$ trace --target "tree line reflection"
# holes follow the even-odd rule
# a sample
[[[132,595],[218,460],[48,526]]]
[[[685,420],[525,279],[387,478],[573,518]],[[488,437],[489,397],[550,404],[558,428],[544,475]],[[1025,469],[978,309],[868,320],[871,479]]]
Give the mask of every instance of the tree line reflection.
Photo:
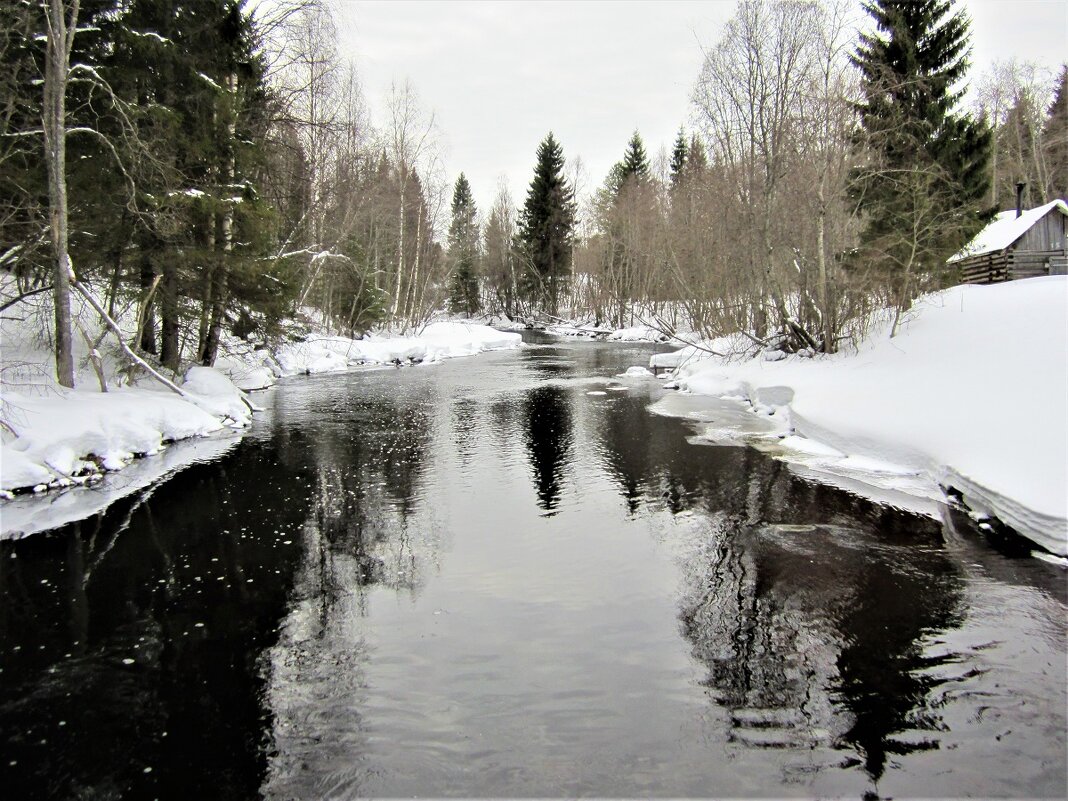
[[[299,532],[308,511],[306,491],[312,477],[305,438],[296,431],[267,445],[245,442],[219,462],[191,466],[164,483],[113,505],[106,512],[47,534],[0,544],[0,670],[0,785],[10,797],[177,798],[254,797],[267,764],[261,736],[269,711],[262,706],[263,681],[257,658],[277,637],[276,627],[285,610],[292,573],[300,558]]]
[[[700,512],[696,551],[686,563],[679,622],[696,658],[707,667],[705,681],[711,700],[731,712],[731,740],[740,747],[824,748],[840,754],[839,766],[860,765],[875,783],[882,777],[891,756],[938,746],[939,716],[927,703],[939,681],[930,677],[932,661],[923,655],[928,635],[961,625],[964,583],[957,566],[941,549],[942,524],[879,506],[837,490],[798,479],[785,465],[746,448],[688,446],[677,422],[651,415],[640,402],[619,406],[603,418],[597,432],[602,461],[631,515],[645,508]]]
[[[347,775],[333,777],[355,792],[361,787],[366,736],[362,713],[367,648],[357,624],[375,587],[415,597],[439,568],[444,534],[425,498],[431,470],[445,450],[463,470],[477,462],[484,437],[518,460],[528,474],[538,510],[556,515],[579,464],[590,465],[586,442],[632,519],[648,512],[693,515],[695,528],[679,601],[679,628],[702,672],[710,706],[728,713],[730,748],[819,750],[879,781],[893,756],[938,746],[942,722],[930,699],[938,684],[923,645],[930,635],[959,626],[964,592],[959,568],[941,549],[941,526],[797,478],[783,465],[746,448],[690,446],[682,424],[649,413],[641,392],[596,401],[560,379],[575,371],[556,354],[523,355],[546,381],[502,397],[441,399],[430,381],[317,398],[299,416],[280,406],[269,437],[246,441],[222,461],[189,468],[162,485],[59,532],[0,546],[0,780],[13,797],[56,796],[290,797],[310,756],[345,763]]]

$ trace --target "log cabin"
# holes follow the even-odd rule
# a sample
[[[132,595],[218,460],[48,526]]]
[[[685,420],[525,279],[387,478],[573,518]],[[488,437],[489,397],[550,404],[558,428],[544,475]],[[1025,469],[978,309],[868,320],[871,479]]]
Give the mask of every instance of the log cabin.
[[[1068,270],[1068,207],[1064,200],[1058,199],[1044,205],[1027,210],[1018,209],[1002,212],[960,251],[948,259],[947,263],[958,271],[962,283],[987,284],[1016,279],[1048,275],[1064,275]]]

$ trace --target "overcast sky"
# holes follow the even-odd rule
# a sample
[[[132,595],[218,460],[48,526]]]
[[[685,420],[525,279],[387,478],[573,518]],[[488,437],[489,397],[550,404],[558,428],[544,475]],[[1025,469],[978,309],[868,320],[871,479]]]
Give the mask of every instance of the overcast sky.
[[[690,123],[689,95],[702,63],[702,48],[711,46],[736,5],[733,0],[694,2],[416,2],[341,0],[341,41],[345,54],[355,58],[373,119],[380,122],[391,82],[411,81],[423,107],[434,112],[442,137],[445,173],[451,183],[462,170],[469,177],[479,208],[487,212],[500,177],[505,177],[516,204],[521,205],[532,174],[536,146],[551,128],[568,158],[581,157],[586,173],[586,192],[600,184],[636,128],[641,134],[651,157],[672,143],[680,125]],[[1068,0],[972,0],[964,3],[972,19],[973,79],[995,61],[1016,57],[1056,67],[1068,54]]]

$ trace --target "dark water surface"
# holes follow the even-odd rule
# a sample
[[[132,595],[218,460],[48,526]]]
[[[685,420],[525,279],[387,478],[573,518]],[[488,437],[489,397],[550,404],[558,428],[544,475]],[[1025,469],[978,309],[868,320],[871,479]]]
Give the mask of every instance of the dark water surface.
[[[749,449],[690,444],[687,424],[646,412],[660,384],[614,379],[625,367],[647,361],[649,347],[579,342],[548,344],[431,366],[294,380],[262,397],[269,411],[239,447],[83,522],[0,546],[0,797],[20,798],[343,798],[367,795],[476,796],[1064,796],[1066,789],[1066,596],[1063,570],[998,551],[961,526],[913,517],[795,477],[786,466]]]

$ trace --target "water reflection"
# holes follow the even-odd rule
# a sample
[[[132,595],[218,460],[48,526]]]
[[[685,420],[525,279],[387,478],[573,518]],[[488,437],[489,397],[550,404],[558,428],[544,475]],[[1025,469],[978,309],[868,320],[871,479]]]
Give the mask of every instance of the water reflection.
[[[523,404],[526,421],[526,442],[535,483],[539,506],[551,515],[557,508],[572,444],[572,430],[571,407],[567,391],[562,387],[554,385],[542,385],[526,393]]]
[[[874,783],[883,776],[889,756],[938,747],[939,715],[928,703],[939,683],[929,671],[938,662],[924,654],[929,635],[960,626],[963,582],[959,569],[942,548],[940,524],[890,510],[799,480],[781,465],[755,464],[756,455],[746,449],[685,447],[670,422],[642,413],[633,404],[604,419],[599,429],[601,457],[631,515],[643,503],[680,513],[692,508],[706,512],[706,524],[685,563],[685,587],[680,612],[684,634],[708,672],[704,681],[714,702],[730,711],[730,741],[746,748],[828,749],[847,753],[830,764],[861,765]]]
[[[475,445],[475,431],[478,421],[479,406],[476,402],[468,398],[460,398],[453,403],[453,412],[452,417],[455,447],[462,467],[466,467],[470,464],[473,457]]]
[[[111,506],[106,513],[45,535],[1,544],[0,567],[0,783],[7,798],[250,797],[256,794],[266,762],[257,734],[265,725],[256,657],[274,638],[298,548],[283,544],[304,517],[305,466],[299,458],[301,436],[274,443],[281,462],[263,460],[255,448],[241,446],[224,462],[190,467],[160,486]],[[190,755],[196,755],[197,768],[189,770]]]
[[[0,784],[11,797],[321,798],[372,795],[803,795],[1056,794],[1064,781],[1064,588],[1038,564],[1007,559],[955,530],[798,479],[783,465],[748,449],[690,445],[686,425],[646,412],[656,382],[609,387],[641,350],[585,343],[483,357],[480,361],[295,383],[273,394],[272,418],[224,460],[195,467],[102,515],[48,535],[0,545]],[[594,380],[607,395],[587,396]]]

